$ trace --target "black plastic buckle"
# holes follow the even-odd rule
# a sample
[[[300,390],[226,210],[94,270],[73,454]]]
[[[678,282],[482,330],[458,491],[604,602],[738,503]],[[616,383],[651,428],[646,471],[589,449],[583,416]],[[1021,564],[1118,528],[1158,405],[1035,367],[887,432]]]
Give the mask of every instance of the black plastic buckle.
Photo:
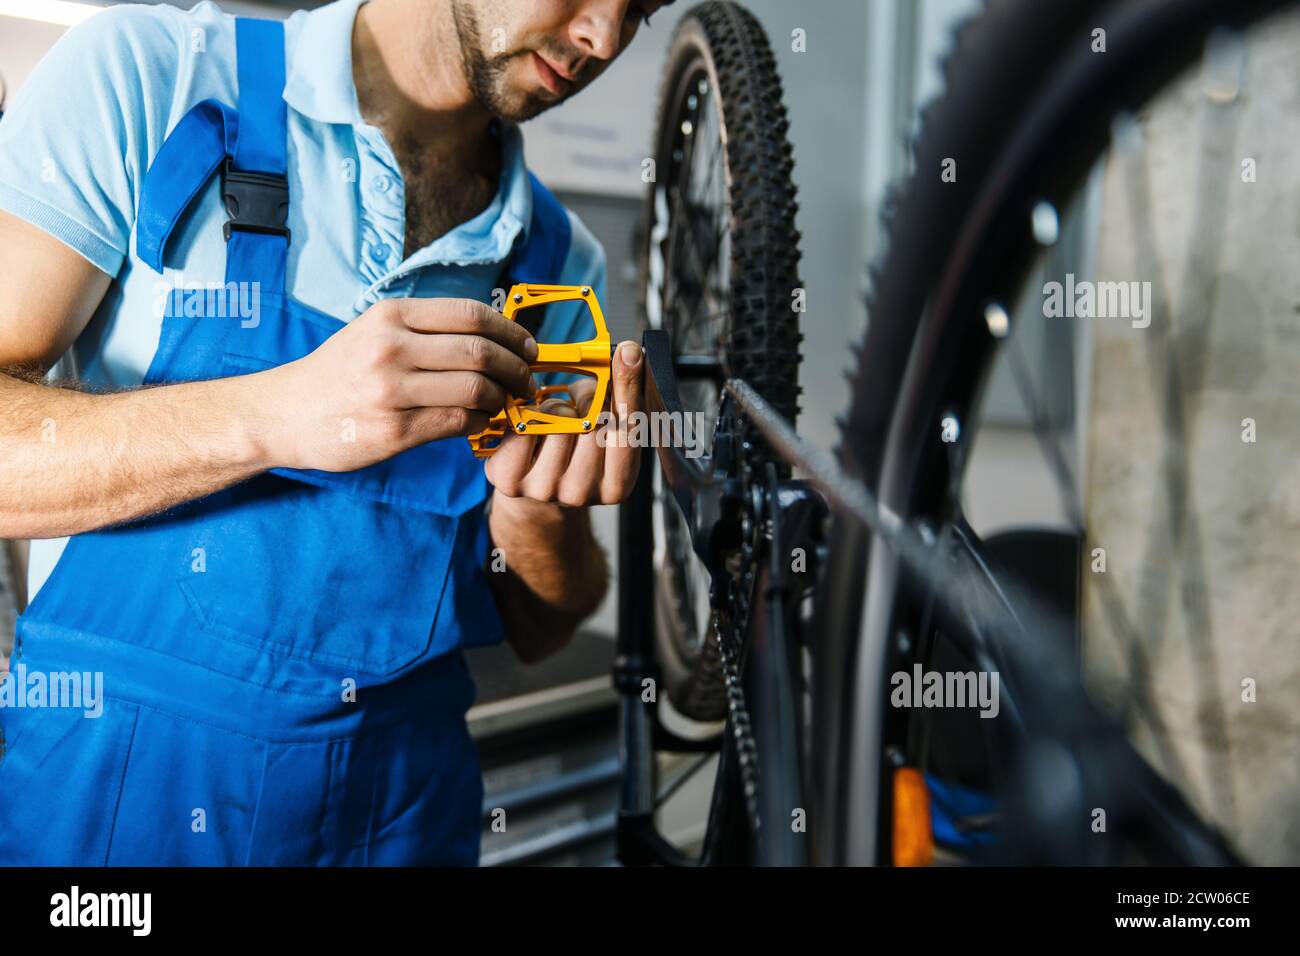
[[[222,198],[229,218],[223,225],[224,238],[228,243],[233,228],[255,233],[281,235],[288,239],[291,233],[287,226],[289,207],[289,188],[287,177],[270,174],[233,170],[231,160],[227,157],[222,168]]]

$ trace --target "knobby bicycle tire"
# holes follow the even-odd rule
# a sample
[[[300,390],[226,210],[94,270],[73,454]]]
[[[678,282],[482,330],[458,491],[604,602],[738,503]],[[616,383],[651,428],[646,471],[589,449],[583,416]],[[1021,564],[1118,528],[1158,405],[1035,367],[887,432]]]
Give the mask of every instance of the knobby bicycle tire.
[[[745,379],[791,421],[798,415],[799,317],[794,299],[800,287],[796,192],[792,181],[793,159],[781,84],[772,52],[760,23],[746,9],[732,2],[707,2],[689,10],[678,25],[670,45],[662,87],[655,140],[655,168],[659,182],[673,182],[678,172],[686,100],[694,95],[693,78],[704,75],[715,96],[721,122],[730,251],[727,314],[715,344],[724,376]],[[713,634],[691,636],[683,616],[688,569],[670,557],[656,584],[656,647],[666,692],[675,709],[691,720],[710,722],[724,719],[727,709],[722,663]],[[658,242],[660,261],[672,265],[672,254],[662,250],[676,240],[677,222],[662,222],[664,209],[656,206],[656,183],[648,192],[639,290],[643,317],[651,311],[647,300],[657,279],[650,265]],[[757,441],[746,463],[760,476],[766,453]],[[677,316],[646,319],[674,334]]]
[[[651,599],[638,604],[637,626],[651,628],[660,685],[655,741],[666,750],[720,750],[700,863],[798,862],[798,848],[771,837],[757,807],[777,803],[785,815],[791,783],[802,772],[800,755],[785,753],[789,741],[802,739],[805,725],[773,727],[768,719],[751,728],[737,699],[743,684],[753,706],[761,709],[770,692],[788,701],[789,679],[773,691],[774,673],[784,661],[763,653],[748,654],[747,612],[763,571],[756,495],[771,478],[771,468],[783,479],[790,472],[741,421],[726,412],[722,387],[727,378],[743,378],[788,418],[798,415],[800,280],[792,151],[775,59],[757,19],[735,2],[707,2],[688,10],[673,34],[662,84],[654,144],[654,173],[646,201],[640,260],[639,307],[646,325],[667,331],[684,407],[704,413],[709,427],[725,421],[727,436],[744,433],[744,442],[727,437],[728,508],[744,513],[746,528],[718,593],[708,590],[708,575],[692,550],[691,532],[670,495],[653,493],[660,463],[648,457],[634,497],[625,505],[623,533],[643,544],[657,541],[665,553],[661,563],[637,552],[634,585]],[[712,617],[707,624],[683,618],[705,592]],[[770,775],[753,775],[759,748],[778,765]],[[665,724],[668,708],[676,713],[672,727]],[[740,513],[727,519],[741,527]],[[791,715],[788,705],[772,712]]]

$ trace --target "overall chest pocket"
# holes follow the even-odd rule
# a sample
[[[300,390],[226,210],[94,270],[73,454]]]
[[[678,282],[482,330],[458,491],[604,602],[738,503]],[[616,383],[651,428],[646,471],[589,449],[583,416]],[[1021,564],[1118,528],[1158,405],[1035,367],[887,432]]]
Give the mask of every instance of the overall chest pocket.
[[[403,508],[276,475],[264,475],[226,492],[191,530],[192,569],[177,582],[204,629],[227,640],[340,669],[354,669],[363,674],[387,675],[418,659],[428,646],[460,518]]]
[[[199,519],[188,524],[190,567],[177,583],[204,631],[238,644],[359,674],[387,676],[420,659],[428,651],[460,525],[487,495],[481,464],[474,460],[464,440],[450,439],[415,448],[386,462],[348,474],[276,469],[204,500]],[[226,376],[260,370],[274,363],[228,354],[224,363]]]

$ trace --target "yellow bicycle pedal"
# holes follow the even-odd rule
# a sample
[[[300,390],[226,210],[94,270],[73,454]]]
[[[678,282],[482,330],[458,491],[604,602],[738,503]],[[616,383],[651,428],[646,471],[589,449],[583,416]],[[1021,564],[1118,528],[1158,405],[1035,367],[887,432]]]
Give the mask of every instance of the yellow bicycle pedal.
[[[471,449],[476,458],[483,459],[490,457],[495,451],[500,442],[504,437],[507,424],[504,408],[494,416],[483,431],[466,436]]]
[[[495,452],[500,439],[504,438],[506,432],[510,427],[504,407],[490,421],[485,429],[468,437],[471,448],[476,457],[481,459],[488,458]],[[538,405],[552,397],[562,394],[568,396],[570,403],[575,401],[566,383],[540,387],[535,394],[533,400]]]
[[[503,311],[504,318],[516,321],[519,313],[530,308],[571,301],[584,302],[592,317],[595,334],[589,341],[569,343],[538,343],[538,357],[529,365],[534,373],[573,373],[593,378],[596,385],[589,408],[578,410],[577,417],[557,414],[542,410],[539,405],[548,397],[563,391],[573,397],[567,386],[549,386],[539,389],[531,400],[510,396],[503,410],[494,417],[484,431],[468,436],[468,441],[476,457],[485,458],[490,456],[508,430],[520,434],[581,434],[591,432],[608,393],[612,352],[610,337],[599,303],[591,286],[527,284],[516,284],[509,291]]]

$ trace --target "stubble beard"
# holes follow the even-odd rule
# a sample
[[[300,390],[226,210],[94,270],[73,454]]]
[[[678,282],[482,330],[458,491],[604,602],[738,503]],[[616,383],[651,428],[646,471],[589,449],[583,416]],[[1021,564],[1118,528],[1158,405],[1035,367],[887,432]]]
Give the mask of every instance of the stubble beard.
[[[532,51],[505,52],[490,56],[486,55],[480,24],[476,13],[467,0],[452,0],[452,12],[459,43],[464,74],[472,94],[480,105],[491,115],[499,119],[517,123],[530,119],[562,101],[549,99],[544,94],[533,92],[512,95],[506,77],[511,61],[523,56],[530,56]]]

